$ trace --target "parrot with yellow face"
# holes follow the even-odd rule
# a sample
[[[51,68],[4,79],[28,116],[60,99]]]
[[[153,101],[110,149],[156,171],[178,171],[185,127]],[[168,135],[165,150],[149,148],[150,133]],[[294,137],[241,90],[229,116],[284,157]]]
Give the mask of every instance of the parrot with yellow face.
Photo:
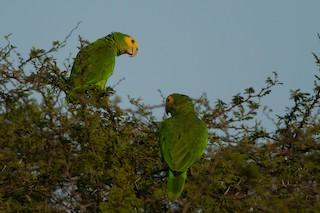
[[[116,57],[123,54],[127,54],[133,57],[137,54],[139,46],[137,41],[132,37],[128,35],[118,32],[112,32],[112,33],[91,43],[83,48],[81,48],[75,59],[71,72],[70,78],[69,78],[71,85],[71,90],[68,96],[72,99],[77,95],[93,89],[104,90],[108,79],[112,75],[115,65],[115,61]]]

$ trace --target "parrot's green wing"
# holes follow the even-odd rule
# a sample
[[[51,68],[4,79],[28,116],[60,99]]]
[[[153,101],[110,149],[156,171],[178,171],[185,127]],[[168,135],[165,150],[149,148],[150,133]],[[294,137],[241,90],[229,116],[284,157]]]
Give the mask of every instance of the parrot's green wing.
[[[161,126],[160,133],[160,140],[161,150],[162,156],[168,165],[171,170],[176,171],[182,172],[186,171],[189,167],[199,159],[203,153],[208,141],[208,134],[207,129],[204,123],[199,119],[195,116],[189,116],[188,119],[184,117],[180,120],[179,118],[170,118],[164,121]]]
[[[82,88],[83,89],[90,89],[90,87],[96,87],[100,89],[104,89],[106,81],[110,77],[113,72],[114,66],[115,65],[116,49],[112,47],[112,45],[107,43],[106,39],[100,39],[80,50],[75,60],[71,73],[70,79],[72,80],[73,86],[75,90]],[[110,46],[107,49],[106,46]]]
[[[169,156],[168,142],[172,136],[173,134],[173,127],[174,127],[171,120],[173,119],[171,118],[169,118],[161,123],[160,128],[160,147],[161,155],[162,159],[166,161],[167,164],[171,164],[172,166],[172,159],[170,154]]]

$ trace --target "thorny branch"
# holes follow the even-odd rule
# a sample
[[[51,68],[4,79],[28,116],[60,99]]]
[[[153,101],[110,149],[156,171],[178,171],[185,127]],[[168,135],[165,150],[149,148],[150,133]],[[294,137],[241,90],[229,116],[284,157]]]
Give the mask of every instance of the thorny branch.
[[[40,58],[49,54],[49,53],[57,51],[57,50],[62,48],[66,45],[68,40],[72,35],[75,30],[77,30],[81,23],[82,22],[78,22],[76,25],[68,34],[64,39],[62,42],[56,41],[58,42],[54,42],[52,47],[48,50],[43,52],[43,53],[36,55],[32,55],[26,60],[21,63],[18,68],[20,69],[31,61],[36,58]]]

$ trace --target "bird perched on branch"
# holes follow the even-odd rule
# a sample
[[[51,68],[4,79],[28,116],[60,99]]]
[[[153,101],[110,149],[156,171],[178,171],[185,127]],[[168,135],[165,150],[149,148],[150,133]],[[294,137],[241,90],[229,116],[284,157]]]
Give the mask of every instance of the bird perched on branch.
[[[123,54],[127,54],[133,57],[137,54],[139,46],[136,40],[132,37],[128,35],[118,32],[112,32],[112,33],[91,43],[80,50],[75,59],[71,72],[70,78],[71,90],[68,96],[72,99],[76,96],[84,93],[90,90],[105,90],[106,83],[108,79],[112,74],[115,66],[115,57]]]
[[[168,193],[168,197],[171,201],[177,199],[180,195],[182,193],[187,175],[188,168],[201,158],[208,142],[208,131],[205,123],[197,117],[192,101],[188,96],[180,94],[172,94],[167,97],[165,107],[166,113],[170,113],[171,117],[163,121],[160,128],[160,148],[162,157],[169,167],[167,187]]]

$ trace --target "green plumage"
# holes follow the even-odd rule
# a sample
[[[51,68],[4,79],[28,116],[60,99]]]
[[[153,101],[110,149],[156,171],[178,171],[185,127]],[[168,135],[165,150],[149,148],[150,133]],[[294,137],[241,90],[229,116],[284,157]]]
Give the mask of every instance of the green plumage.
[[[183,190],[188,168],[198,160],[199,160],[205,149],[208,141],[208,134],[206,126],[204,122],[198,118],[194,110],[193,104],[190,98],[187,96],[179,94],[173,94],[168,96],[166,104],[166,111],[170,113],[172,116],[161,123],[160,134],[160,145],[162,157],[169,166],[167,190],[168,190],[168,196],[170,200],[174,200],[179,197]]]
[[[132,56],[135,56],[138,50],[138,46],[137,42],[133,38],[128,35],[117,32],[113,32],[105,37],[99,39],[92,43],[91,43],[80,50],[76,57],[71,71],[70,80],[72,89],[69,96],[74,96],[87,90],[95,89],[104,90],[106,83],[108,79],[112,74],[115,66],[115,57],[126,53]]]

